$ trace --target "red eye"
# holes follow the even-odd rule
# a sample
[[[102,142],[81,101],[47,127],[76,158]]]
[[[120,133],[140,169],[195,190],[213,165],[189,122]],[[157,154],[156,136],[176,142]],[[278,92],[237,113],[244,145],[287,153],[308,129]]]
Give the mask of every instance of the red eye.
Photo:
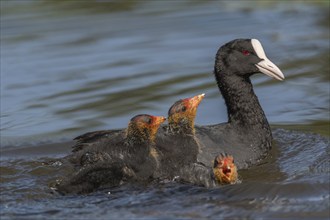
[[[242,51],[243,55],[248,56],[246,55],[250,55],[250,52],[246,50],[244,50]]]

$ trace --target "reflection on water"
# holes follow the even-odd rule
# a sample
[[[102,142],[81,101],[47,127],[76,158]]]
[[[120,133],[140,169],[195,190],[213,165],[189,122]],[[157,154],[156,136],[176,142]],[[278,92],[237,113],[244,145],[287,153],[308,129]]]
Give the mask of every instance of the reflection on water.
[[[42,163],[50,158],[61,157],[69,153],[71,143],[64,142],[86,131],[124,127],[133,114],[144,113],[166,115],[168,109],[176,100],[202,93],[207,93],[197,115],[197,124],[211,124],[226,121],[226,110],[212,74],[215,54],[220,45],[235,38],[258,38],[263,44],[269,58],[281,68],[287,79],[282,83],[263,76],[252,77],[256,92],[272,127],[315,132],[329,137],[329,18],[328,1],[304,4],[267,2],[261,1],[256,4],[234,1],[230,2],[206,1],[179,1],[168,3],[164,1],[52,1],[1,1],[1,146],[0,179],[1,199],[0,207],[2,218],[36,218],[40,217],[69,218],[120,218],[220,218],[246,217],[257,218],[271,218],[308,216],[313,217],[329,217],[329,140],[314,134],[276,130],[273,153],[262,165],[248,170],[241,170],[242,184],[213,189],[171,183],[147,187],[127,186],[110,189],[87,196],[60,196],[51,193],[47,184],[59,175],[60,165],[48,166]]]

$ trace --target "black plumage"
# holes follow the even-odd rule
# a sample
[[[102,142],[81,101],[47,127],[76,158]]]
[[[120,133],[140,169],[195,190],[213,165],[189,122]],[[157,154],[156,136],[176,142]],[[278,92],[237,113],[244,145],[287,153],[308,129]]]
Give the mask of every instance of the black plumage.
[[[268,59],[259,41],[255,39],[236,39],[220,47],[216,55],[214,69],[214,73],[218,87],[225,101],[227,108],[228,122],[219,124],[204,126],[195,126],[195,132],[196,136],[199,141],[199,150],[197,153],[197,158],[200,163],[208,166],[212,166],[214,158],[221,153],[225,152],[233,156],[238,169],[247,168],[251,165],[259,163],[267,154],[271,148],[272,136],[270,127],[264,112],[254,92],[250,77],[256,73],[263,73],[279,80],[283,80],[284,76],[279,68]],[[79,150],[89,146],[97,145],[114,136],[120,135],[123,131],[119,130],[114,131],[108,130],[88,133],[79,137],[74,150]],[[168,136],[166,129],[161,129],[157,136],[156,145],[162,146],[165,143],[175,151],[177,146],[182,145],[182,140]],[[195,154],[191,149],[181,152],[173,152],[177,155],[188,158],[193,158]],[[179,167],[180,160],[176,161]],[[187,138],[185,141],[192,141]],[[184,144],[188,146],[189,142]]]
[[[158,165],[158,160],[155,148],[155,142],[156,134],[161,123],[165,121],[164,117],[159,116],[141,115],[137,115],[131,119],[127,129],[123,133],[122,131],[108,134],[97,141],[97,144],[89,144],[83,141],[86,137],[88,141],[99,135],[96,133],[89,133],[85,136],[78,137],[78,147],[74,148],[73,153],[64,159],[67,160],[76,167],[77,172],[67,177],[57,186],[57,190],[62,193],[85,193],[90,192],[102,186],[114,186],[119,184],[123,181],[131,181],[148,182],[151,178]]]
[[[159,170],[154,177],[171,179],[182,174],[186,168],[197,162],[197,156],[199,152],[199,145],[198,141],[195,137],[195,120],[197,109],[205,94],[201,94],[193,97],[180,100],[174,103],[170,108],[168,112],[168,125],[163,127],[160,135],[157,136],[156,143],[156,149],[159,155],[160,166]],[[190,172],[186,175],[193,175],[195,174]]]
[[[271,130],[264,112],[254,92],[250,77],[253,74],[260,72],[280,80],[284,79],[282,72],[267,58],[259,41],[255,39],[236,39],[220,47],[216,55],[214,73],[218,86],[227,106],[228,122],[220,124],[207,126],[200,126],[196,127],[196,135],[203,144],[198,159],[204,163],[209,163],[218,154],[220,150],[234,156],[238,168],[246,168],[250,165],[259,163],[260,160],[265,157],[271,148],[272,136]]]

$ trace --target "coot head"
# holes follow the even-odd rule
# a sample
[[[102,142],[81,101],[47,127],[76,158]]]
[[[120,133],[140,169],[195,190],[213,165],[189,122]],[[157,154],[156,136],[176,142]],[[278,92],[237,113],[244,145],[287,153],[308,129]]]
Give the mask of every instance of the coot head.
[[[214,159],[214,163],[213,170],[216,181],[221,184],[232,184],[236,182],[237,182],[238,178],[237,169],[236,165],[234,164],[234,160],[233,156],[225,154],[220,154]]]
[[[260,72],[279,80],[283,80],[284,76],[280,69],[266,57],[264,50],[259,40],[255,39],[237,39],[232,41],[231,41],[221,47],[218,51],[216,56],[215,71],[216,74],[235,74],[239,76],[245,77],[249,77],[255,73]]]
[[[141,114],[133,117],[130,121],[128,125],[127,132],[127,139],[135,144],[139,143],[148,142],[153,143],[155,139],[159,126],[166,120],[166,118],[162,116],[154,116],[145,114]]]
[[[194,124],[198,106],[202,100],[204,98],[205,94],[201,94],[193,97],[179,100],[173,104],[170,108],[168,112],[168,117],[169,127],[172,132],[176,132],[184,134],[193,134],[194,132]]]

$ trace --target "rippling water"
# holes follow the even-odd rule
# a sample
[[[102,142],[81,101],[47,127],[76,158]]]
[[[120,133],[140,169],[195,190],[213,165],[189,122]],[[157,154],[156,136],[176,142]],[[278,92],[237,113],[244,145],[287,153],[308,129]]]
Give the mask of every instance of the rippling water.
[[[163,1],[146,2],[130,1],[99,3],[56,1],[1,1],[1,177],[0,181],[1,197],[1,216],[8,218],[104,218],[200,218],[249,217],[253,218],[282,217],[329,217],[329,166],[329,104],[330,100],[329,81],[329,2],[280,4],[263,2],[253,5],[241,2],[183,1],[167,3]],[[282,83],[260,75],[253,77],[254,88],[269,120],[274,128],[274,149],[270,157],[260,166],[240,171],[243,182],[237,185],[211,189],[173,183],[145,187],[139,186],[126,186],[110,189],[85,196],[59,196],[52,193],[47,184],[58,176],[60,167],[43,165],[43,161],[64,156],[70,152],[70,140],[77,135],[87,131],[125,127],[132,116],[139,113],[166,115],[168,108],[178,99],[206,92],[206,97],[200,107],[197,117],[197,124],[212,124],[226,121],[226,110],[212,74],[215,54],[219,46],[235,38],[257,38],[262,42],[269,58],[281,68],[287,79]]]

